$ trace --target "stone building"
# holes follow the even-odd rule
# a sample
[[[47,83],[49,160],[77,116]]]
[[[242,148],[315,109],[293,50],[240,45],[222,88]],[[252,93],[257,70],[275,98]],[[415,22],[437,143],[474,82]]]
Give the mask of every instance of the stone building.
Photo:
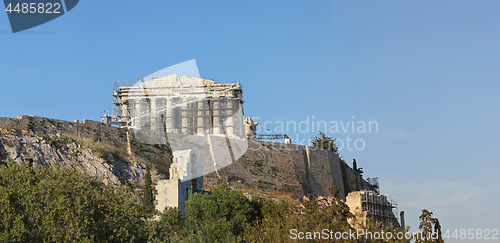
[[[358,191],[350,192],[346,197],[346,204],[349,206],[350,210],[356,217],[357,222],[350,220],[351,225],[356,228],[360,226],[359,224],[366,225],[368,218],[372,219],[374,224],[382,223],[384,225],[388,225],[392,223],[394,227],[401,227],[395,215],[397,215],[397,202],[388,195],[382,195],[375,191],[367,190]]]
[[[142,129],[147,129],[170,133],[180,133],[192,135],[219,134],[235,135],[239,137],[245,137],[243,121],[242,98],[242,92],[240,83],[228,83],[220,84],[212,80],[194,77],[190,78],[184,76],[178,77],[174,74],[162,77],[153,77],[148,81],[140,82],[132,86],[121,86],[116,82],[113,93],[114,105],[112,124]]]
[[[188,193],[189,189],[194,189],[203,190],[203,176],[196,177],[192,175],[203,175],[203,169],[202,162],[198,157],[196,150],[190,149],[186,150],[176,151],[173,154],[174,160],[169,171],[170,179],[166,180],[158,180],[156,187],[157,194],[156,199],[157,203],[155,208],[162,213],[166,206],[171,207],[178,207],[181,214],[185,216],[185,203],[188,199]]]

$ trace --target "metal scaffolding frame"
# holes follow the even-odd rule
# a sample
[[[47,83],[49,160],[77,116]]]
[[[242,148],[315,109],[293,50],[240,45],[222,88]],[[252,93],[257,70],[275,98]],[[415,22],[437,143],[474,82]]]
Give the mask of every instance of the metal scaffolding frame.
[[[368,215],[372,217],[374,223],[381,223],[385,225],[392,223],[396,223],[399,221],[397,216],[397,203],[396,198],[386,194],[382,195],[377,192],[373,191],[365,191],[360,192],[362,211],[366,211]]]
[[[182,79],[177,79],[181,85],[145,88],[145,83],[141,78],[136,81],[113,81],[113,105],[112,124],[127,127],[138,127],[156,130],[170,130],[175,133],[180,132],[190,134],[195,134],[201,132],[212,134],[216,131],[223,133],[230,128],[233,134],[244,134],[244,128],[240,126],[233,126],[241,122],[238,116],[233,116],[242,103],[241,83],[225,84],[218,84],[211,80],[203,79],[203,86],[187,85],[183,84]],[[158,77],[153,77],[151,81],[159,81]],[[228,116],[234,121],[228,123]],[[170,122],[171,126],[164,124]],[[182,99],[178,97],[182,94]]]

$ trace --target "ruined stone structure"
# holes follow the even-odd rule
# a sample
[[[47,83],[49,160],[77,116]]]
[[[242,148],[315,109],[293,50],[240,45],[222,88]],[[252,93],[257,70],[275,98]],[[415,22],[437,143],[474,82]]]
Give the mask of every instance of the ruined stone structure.
[[[188,198],[188,188],[203,189],[203,176],[191,179],[193,174],[203,174],[202,170],[203,170],[202,162],[198,159],[197,152],[194,150],[191,149],[187,150],[177,151],[173,152],[174,160],[169,170],[170,180],[158,180],[156,187],[157,192],[156,199],[157,202],[156,209],[161,212],[167,207],[178,207],[181,214],[185,216],[185,203]]]
[[[256,136],[257,135],[256,131],[257,129],[258,123],[253,121],[254,120],[250,117],[246,117],[244,122],[245,124],[245,130],[247,138],[251,138]]]
[[[397,203],[395,199],[387,195],[382,195],[375,191],[366,190],[350,192],[346,198],[346,203],[349,207],[351,212],[355,215],[358,222],[354,224],[353,220],[349,220],[353,227],[365,226],[369,217],[372,219],[374,224],[382,223],[384,225],[393,224],[394,227],[401,227],[395,215],[397,215]]]
[[[112,124],[143,129],[150,129],[168,133],[199,134],[225,134],[243,137],[245,133],[243,125],[241,104],[242,100],[242,92],[240,83],[216,83],[212,80],[194,77],[190,78],[183,76],[179,78],[174,74],[168,76],[153,78],[148,81],[140,82],[133,86],[120,86],[115,83],[115,89],[113,93],[114,105]],[[235,115],[240,111],[242,115]]]

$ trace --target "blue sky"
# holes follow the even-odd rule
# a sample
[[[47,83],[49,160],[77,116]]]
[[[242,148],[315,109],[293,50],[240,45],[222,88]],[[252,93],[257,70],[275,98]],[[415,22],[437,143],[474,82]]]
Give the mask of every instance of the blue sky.
[[[340,139],[363,139],[365,146],[362,151],[342,149],[341,154],[349,164],[354,157],[369,177],[379,176],[382,192],[397,196],[400,210],[405,210],[408,224],[417,231],[419,211],[425,207],[441,220],[444,229],[470,229],[500,228],[500,211],[496,205],[500,198],[499,162],[500,112],[498,91],[500,87],[500,1],[278,1],[108,1],[82,1],[70,12],[53,21],[12,35],[6,12],[0,12],[0,77],[1,81],[0,116],[14,117],[20,114],[36,115],[66,120],[99,119],[104,110],[111,110],[112,81],[137,78],[184,61],[195,59],[201,76],[227,82],[239,81],[243,84],[246,116],[259,117],[261,124],[269,120],[268,128],[276,129],[277,121],[312,121],[340,122],[377,121],[379,126],[378,132],[366,133],[339,132],[326,134]],[[305,143],[318,132],[285,131],[295,141]]]

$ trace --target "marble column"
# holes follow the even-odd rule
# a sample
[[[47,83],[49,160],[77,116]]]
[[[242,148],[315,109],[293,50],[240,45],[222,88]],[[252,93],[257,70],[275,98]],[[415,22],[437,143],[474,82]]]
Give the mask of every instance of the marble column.
[[[182,99],[181,102],[183,103],[182,106],[182,117],[181,121],[182,121],[181,127],[182,131],[181,132],[185,134],[189,134],[190,130],[188,121],[189,115],[189,104],[188,104],[186,99]]]
[[[157,123],[157,118],[162,116],[159,115],[161,114],[156,113],[157,106],[159,101],[157,98],[150,98],[151,109],[150,112],[151,113],[150,120],[150,129],[153,130],[159,130],[160,128]]]
[[[202,101],[198,101],[197,122],[197,134],[199,135],[203,135],[204,133],[204,121],[206,112],[205,111],[205,101],[201,100]]]
[[[172,99],[167,99],[166,102],[167,107],[169,107],[166,112],[166,125],[165,123],[166,128],[166,132],[168,133],[172,133],[173,131],[173,107],[172,109],[173,102],[172,104]]]
[[[229,135],[233,135],[234,133],[234,128],[233,123],[234,125],[234,120],[233,116],[235,112],[234,111],[234,99],[232,98],[227,98],[227,110],[226,115],[227,113],[226,124],[226,133]]]
[[[220,110],[220,98],[218,97],[214,97],[213,104],[213,134],[221,134],[221,127]]]

